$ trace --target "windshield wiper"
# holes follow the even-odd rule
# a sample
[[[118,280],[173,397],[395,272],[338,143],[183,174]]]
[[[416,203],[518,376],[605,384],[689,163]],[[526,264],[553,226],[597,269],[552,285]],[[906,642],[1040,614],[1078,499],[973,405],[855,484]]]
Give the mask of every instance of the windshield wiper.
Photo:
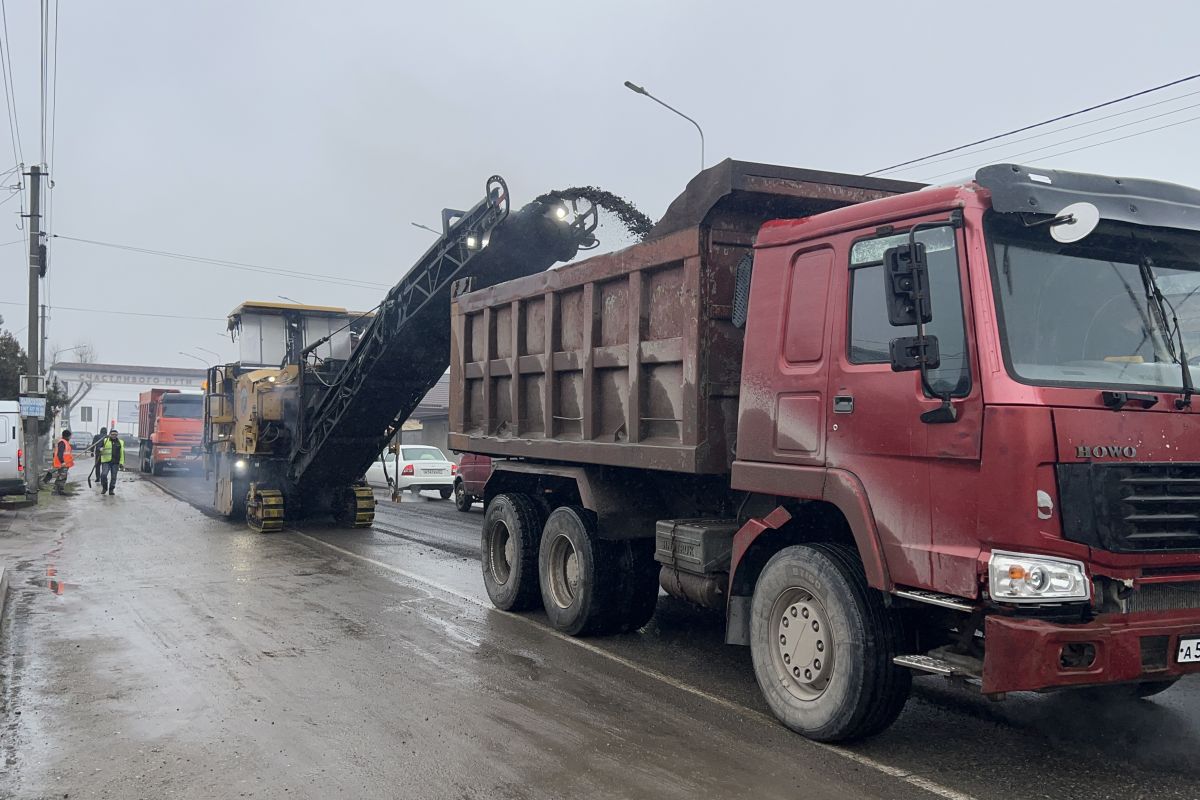
[[[1195,392],[1183,338],[1175,308],[1165,297],[1159,287],[1153,271],[1153,261],[1147,256],[1142,256],[1139,260],[1139,271],[1145,288],[1148,301],[1153,303],[1160,324],[1165,334],[1165,343],[1170,353],[1181,365],[1182,375],[1183,396],[1176,400],[1176,408],[1180,410],[1191,406],[1191,398]],[[1169,307],[1171,314],[1171,328],[1167,331],[1166,312]],[[1172,336],[1178,340],[1178,350],[1172,340]]]

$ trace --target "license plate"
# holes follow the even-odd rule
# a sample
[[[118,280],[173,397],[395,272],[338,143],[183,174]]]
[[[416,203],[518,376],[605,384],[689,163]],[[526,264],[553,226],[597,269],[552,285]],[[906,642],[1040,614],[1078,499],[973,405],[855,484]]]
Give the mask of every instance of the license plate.
[[[1189,663],[1200,662],[1200,637],[1193,637],[1189,638],[1180,638],[1177,656],[1177,663]]]
[[[446,474],[446,471],[442,469],[427,469],[422,471],[422,474],[427,475],[442,475]]]

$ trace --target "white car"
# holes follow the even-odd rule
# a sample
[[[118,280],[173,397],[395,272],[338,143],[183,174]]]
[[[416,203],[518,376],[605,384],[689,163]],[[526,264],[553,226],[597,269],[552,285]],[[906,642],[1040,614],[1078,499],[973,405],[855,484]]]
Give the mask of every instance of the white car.
[[[367,482],[374,486],[386,487],[393,484],[400,490],[409,489],[414,495],[424,490],[437,490],[444,501],[452,496],[454,483],[458,470],[457,464],[449,461],[438,447],[415,445],[401,445],[397,454],[384,452],[371,466],[366,473]],[[384,466],[386,460],[386,476]]]

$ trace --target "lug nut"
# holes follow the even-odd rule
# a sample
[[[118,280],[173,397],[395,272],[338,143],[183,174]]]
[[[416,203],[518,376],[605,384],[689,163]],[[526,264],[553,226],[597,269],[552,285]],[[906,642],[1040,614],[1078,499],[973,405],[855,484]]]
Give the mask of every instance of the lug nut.
[[[813,668],[819,671],[821,668],[821,661],[818,659],[814,659],[813,666]]]
[[[800,671],[798,667],[794,667],[793,669],[793,673],[795,677],[799,678],[800,676]]]
[[[787,643],[786,636],[784,635],[780,635],[780,644],[782,645],[786,645]]]
[[[790,658],[790,654],[784,654],[783,657],[785,664],[790,664],[791,660]]]
[[[812,629],[815,631],[819,631],[819,623],[815,620],[813,620],[811,624],[812,624]]]
[[[816,648],[818,652],[823,652],[824,648],[823,642],[822,640],[818,640],[816,644]]]
[[[785,628],[789,626],[789,621],[785,616],[782,620],[782,627],[786,627]]]
[[[804,671],[804,676],[806,680],[811,680],[812,676],[811,671],[807,669],[805,670]]]
[[[801,612],[803,617],[807,619],[809,616],[809,612],[808,608],[803,608]]]

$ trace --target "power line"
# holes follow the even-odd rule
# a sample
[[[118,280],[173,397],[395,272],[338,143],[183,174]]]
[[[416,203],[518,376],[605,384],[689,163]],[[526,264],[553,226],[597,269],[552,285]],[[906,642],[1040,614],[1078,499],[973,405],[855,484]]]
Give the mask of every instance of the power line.
[[[107,309],[101,309],[61,306],[57,305],[52,307],[48,305],[46,310],[103,314],[124,316],[145,317],[168,319],[209,321],[226,322],[226,317],[213,317],[182,315],[162,314],[143,312],[120,311]],[[26,307],[27,303],[12,301],[0,301],[0,305],[9,305]]]
[[[70,241],[150,255],[176,259],[196,263],[204,263],[231,269],[277,275],[286,277],[367,289],[390,288],[384,284],[323,274],[302,272],[289,269],[165,251],[69,236],[60,234],[53,234],[52,238],[60,238]]]
[[[1129,114],[1170,103],[1200,94],[1200,89],[1163,100],[1126,110],[1104,115],[1044,132],[1030,135],[987,147],[979,148],[968,153],[927,160],[900,170],[904,172],[920,169],[936,164],[972,157],[981,153],[1005,148],[1015,144],[1042,138]],[[1133,122],[1093,132],[1082,137],[1098,135],[1109,131],[1198,107],[1200,104],[1192,104],[1160,114],[1142,118]]]
[[[906,166],[990,142],[1093,111],[1200,78],[1200,72],[1179,79],[1081,109],[1045,120],[944,150],[865,173],[868,176],[890,171]]]
[[[1004,155],[1002,160],[1009,161],[1017,158],[1090,138],[1172,115],[1185,110],[1200,108],[1200,102],[1177,109],[1114,126],[1023,151]],[[929,164],[969,157],[976,157],[981,151],[974,151],[967,153],[945,159],[940,159]],[[1153,128],[1145,132],[1151,132],[1161,128]],[[1180,121],[1181,124],[1196,118]],[[987,151],[996,148],[986,148]],[[959,172],[961,168],[953,171]]]
[[[1196,116],[1157,127],[1098,142],[1092,143],[1075,148],[1041,157],[1045,159],[1051,159],[1112,143],[1163,130],[1185,124],[1200,121],[1200,116]],[[985,162],[971,167],[958,169],[926,178],[921,182],[929,182],[950,175],[957,175],[984,166],[992,162]],[[1025,155],[1023,153],[1019,153],[1015,156]],[[1050,148],[1037,148],[1041,150]]]
[[[0,56],[0,70],[2,70],[5,87],[5,97],[14,152],[14,159],[19,165],[24,163],[15,95],[15,78],[12,71],[11,52],[7,25],[6,4],[5,0],[0,0],[0,21],[2,21],[3,43],[3,52]]]

